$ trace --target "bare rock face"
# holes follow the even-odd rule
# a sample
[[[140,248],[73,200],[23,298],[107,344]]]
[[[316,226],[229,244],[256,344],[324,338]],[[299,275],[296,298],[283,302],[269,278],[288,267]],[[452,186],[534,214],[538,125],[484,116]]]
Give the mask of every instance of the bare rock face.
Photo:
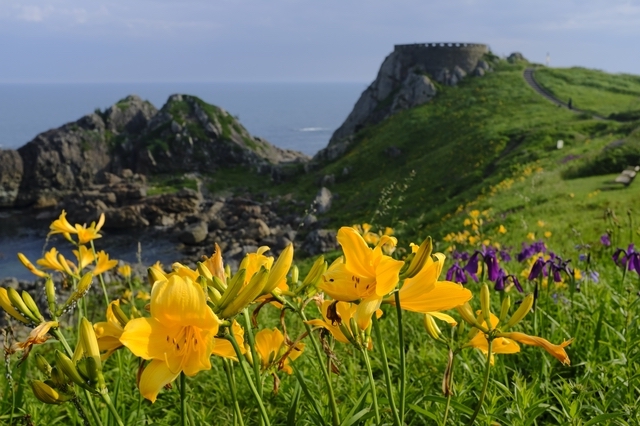
[[[0,207],[29,207],[44,208],[53,206],[69,194],[90,191],[94,185],[115,185],[121,177],[127,179],[126,174],[209,172],[234,165],[247,167],[280,179],[303,169],[294,165],[306,163],[310,158],[299,152],[277,148],[261,138],[251,136],[235,117],[222,109],[189,95],[172,95],[160,111],[149,102],[131,94],[103,112],[97,111],[78,120],[40,134],[16,151],[0,151]],[[142,187],[129,188],[125,185],[121,188],[111,188],[118,198],[144,198],[145,193],[133,194]],[[169,223],[172,219],[161,219],[161,223]]]
[[[17,198],[23,173],[23,164],[22,159],[18,152],[14,150],[0,150],[0,207],[9,207],[13,206]]]
[[[398,92],[391,108],[392,113],[411,108],[421,105],[431,100],[436,95],[437,91],[434,85],[427,76],[413,73],[406,78]]]
[[[490,51],[485,44],[459,43],[421,43],[423,44],[396,45],[393,52],[386,57],[381,66],[376,78],[362,94],[344,123],[334,132],[328,146],[314,157],[314,161],[323,161],[334,159],[346,151],[354,134],[367,125],[379,123],[391,115],[408,108],[414,107],[429,101],[436,93],[436,89],[431,82],[430,77],[442,84],[454,85],[460,82],[468,73],[472,73],[484,55]],[[339,146],[338,150],[333,148]]]
[[[236,118],[223,109],[206,103],[195,96],[183,95],[171,95],[164,106],[150,121],[136,142],[133,156],[138,161],[131,167],[144,173],[169,172],[210,172],[218,168],[233,165],[242,165],[258,168],[286,163],[306,162],[308,157],[299,152],[277,148],[261,138],[251,136]]]
[[[39,135],[33,140],[18,150],[23,162],[24,171],[19,194],[16,202],[19,206],[32,204],[41,196],[55,197],[69,191],[90,186],[97,174],[109,167],[110,159],[108,148],[104,141],[104,135],[105,127],[102,118],[96,114],[90,114],[77,121],[46,132]]]

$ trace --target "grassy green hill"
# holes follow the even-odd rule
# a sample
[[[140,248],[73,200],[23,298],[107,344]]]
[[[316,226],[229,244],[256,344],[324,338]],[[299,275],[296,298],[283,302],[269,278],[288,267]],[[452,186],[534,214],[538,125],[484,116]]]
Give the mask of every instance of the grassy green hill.
[[[571,97],[574,107],[606,116],[617,113],[623,113],[632,111],[640,112],[640,76],[625,74],[610,74],[600,71],[575,67],[565,69],[541,68],[536,71],[535,77],[538,82],[558,98],[567,102]]]
[[[554,232],[565,232],[573,227],[582,228],[592,237],[602,229],[591,230],[606,207],[622,211],[628,207],[638,208],[640,181],[628,188],[606,184],[615,177],[601,174],[621,172],[626,158],[603,169],[593,170],[599,158],[618,151],[603,149],[612,142],[623,140],[623,148],[639,150],[626,140],[639,123],[598,120],[557,107],[533,91],[522,78],[524,64],[509,64],[503,61],[495,64],[495,71],[481,78],[468,78],[457,87],[439,87],[439,93],[431,103],[400,113],[377,125],[365,129],[356,135],[356,142],[342,158],[278,189],[310,194],[314,194],[323,175],[334,174],[337,182],[330,188],[337,196],[328,217],[334,226],[366,221],[396,228],[404,236],[417,239],[429,234],[439,238],[460,225],[468,210],[493,208],[494,215],[519,232],[513,238],[521,240],[529,232],[526,224],[541,219],[553,224]],[[602,111],[615,111],[618,100],[603,90]],[[615,87],[621,77],[593,71],[603,81]],[[566,180],[563,175],[576,168],[585,178]],[[401,151],[396,158],[387,154],[391,146]],[[566,91],[581,90],[580,84],[567,84]],[[556,149],[557,140],[564,140],[564,149]],[[584,76],[587,70],[574,70]]]

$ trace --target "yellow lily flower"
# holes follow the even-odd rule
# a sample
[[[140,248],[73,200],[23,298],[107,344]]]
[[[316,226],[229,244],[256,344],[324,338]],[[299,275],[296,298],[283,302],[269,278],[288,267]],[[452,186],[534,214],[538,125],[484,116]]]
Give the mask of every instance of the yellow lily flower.
[[[116,260],[109,260],[109,255],[103,250],[97,253],[97,263],[93,273],[96,276],[113,268],[117,265],[118,261]]]
[[[489,312],[491,327],[487,328],[486,322],[483,317],[482,311],[477,311],[477,322],[482,327],[489,330],[493,333],[491,365],[494,361],[493,354],[508,354],[520,352],[520,347],[516,342],[528,345],[541,347],[557,359],[564,364],[569,365],[570,361],[569,357],[564,348],[568,346],[574,339],[570,339],[558,345],[552,343],[541,337],[533,336],[518,332],[501,332],[498,326],[500,319],[493,314]],[[480,349],[484,354],[488,354],[488,341],[485,333],[478,331],[466,346]],[[528,312],[530,305],[525,307],[523,302],[519,310],[515,312],[510,321],[514,325],[522,319]],[[513,319],[517,316],[517,320]]]
[[[116,317],[113,311],[113,305],[120,306],[120,300],[116,300],[110,303],[106,311],[106,320],[108,321],[95,323],[93,326],[97,339],[99,349],[101,353],[101,360],[104,361],[117,349],[123,346],[120,339],[124,329],[120,322]]]
[[[255,336],[255,348],[260,360],[262,369],[265,371],[276,364],[278,369],[290,374],[294,373],[289,363],[301,355],[304,349],[304,343],[298,343],[293,346],[285,344],[283,334],[277,329],[270,330],[265,329],[258,332]]]
[[[204,266],[208,269],[211,274],[219,279],[226,284],[227,281],[223,263],[222,254],[219,246],[216,242],[214,245],[214,252],[211,257],[207,258],[203,261]]]
[[[33,345],[37,344],[41,344],[47,341],[51,336],[47,334],[52,327],[58,327],[58,321],[48,321],[42,323],[32,330],[24,342],[16,342],[12,344],[10,351],[13,352],[24,350],[25,352],[25,357],[29,353]]]
[[[337,239],[343,250],[345,260],[334,262],[323,276],[323,281],[318,287],[335,300],[348,302],[361,301],[354,316],[360,328],[365,329],[369,326],[372,314],[379,308],[383,298],[395,288],[399,279],[399,272],[404,263],[383,254],[382,246],[387,245],[395,246],[396,239],[387,235],[382,236],[376,247],[371,249],[355,229],[348,227],[342,227],[338,232]]]
[[[244,257],[237,270],[246,270],[244,284],[245,286],[257,272],[264,266],[268,271],[273,267],[274,258],[270,256],[265,256],[263,253],[267,252],[270,248],[266,246],[260,246],[256,253],[249,253]]]
[[[215,337],[213,342],[215,342],[212,353],[213,355],[237,361],[237,356],[233,346],[228,339]],[[246,349],[244,345],[244,330],[236,320],[233,320],[231,328],[232,333],[239,347],[242,354],[246,353]]]
[[[130,265],[126,264],[118,268],[118,270],[117,270],[120,275],[126,278],[128,278],[131,276],[132,270]]]
[[[35,267],[26,257],[23,253],[18,253],[18,257],[21,263],[33,274],[39,277],[44,278],[48,277],[49,275],[43,271],[40,270],[36,268]]]
[[[49,236],[55,234],[61,233],[66,236],[64,238],[70,239],[69,234],[76,234],[76,228],[69,223],[66,218],[66,211],[63,209],[58,219],[53,222],[50,226]]]
[[[520,347],[513,340],[501,337],[497,337],[492,342],[492,346],[491,365],[494,365],[494,354],[510,354],[520,352]],[[476,348],[486,355],[488,354],[488,341],[484,333],[478,332],[467,344],[467,346]],[[499,318],[492,313],[491,314],[491,321],[492,329],[496,327],[499,322]],[[480,312],[478,312],[478,322],[484,327],[486,327],[486,321],[483,320]]]
[[[129,320],[119,340],[137,356],[150,361],[141,376],[139,385],[141,394],[154,403],[160,390],[167,384],[171,382],[182,372],[189,376],[195,376],[199,371],[211,369],[210,358],[215,346],[214,338],[218,331],[220,322],[206,302],[206,296],[201,286],[189,279],[174,275],[163,281],[156,282],[152,290],[150,308],[151,318],[138,318]]]
[[[420,271],[412,278],[405,279],[403,285],[399,291],[400,304],[402,309],[415,312],[424,313],[430,313],[452,309],[463,304],[472,299],[472,293],[460,284],[448,281],[437,281],[442,271],[445,259],[445,255],[441,253],[434,253],[435,260],[430,256]],[[386,300],[390,304],[395,305],[395,297],[391,297]]]
[[[78,236],[78,244],[86,244],[90,242],[95,239],[101,238],[103,236],[98,233],[104,224],[105,218],[104,213],[101,215],[97,224],[94,222],[88,227],[84,225],[75,224],[76,233]]]
[[[73,250],[74,254],[78,260],[78,270],[82,270],[89,265],[94,262],[95,256],[93,250],[89,249],[84,245],[80,245],[78,250]]]
[[[36,261],[37,264],[46,269],[48,269],[61,272],[66,273],[68,266],[66,267],[60,260],[59,253],[54,246],[52,249],[45,253],[43,258]],[[66,258],[65,261],[66,264]]]

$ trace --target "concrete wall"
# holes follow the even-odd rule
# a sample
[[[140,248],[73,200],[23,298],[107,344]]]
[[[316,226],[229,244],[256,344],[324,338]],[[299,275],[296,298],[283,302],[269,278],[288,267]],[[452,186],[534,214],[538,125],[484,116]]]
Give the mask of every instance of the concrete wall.
[[[428,74],[436,75],[442,68],[447,68],[451,70],[457,65],[467,72],[473,71],[477,64],[484,54],[489,52],[488,46],[484,44],[470,43],[419,43],[415,44],[394,45],[394,52],[398,55],[398,59],[405,69],[415,65],[421,65]]]

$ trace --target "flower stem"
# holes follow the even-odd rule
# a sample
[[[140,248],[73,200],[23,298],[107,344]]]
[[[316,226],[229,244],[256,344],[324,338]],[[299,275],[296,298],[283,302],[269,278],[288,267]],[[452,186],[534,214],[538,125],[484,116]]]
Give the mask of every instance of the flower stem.
[[[401,308],[399,291],[395,291],[395,297],[398,327],[398,337],[400,361],[400,370],[399,411],[400,424],[404,424],[406,388],[406,359],[403,328],[402,313],[402,308]]]
[[[361,348],[361,349],[367,370],[372,397],[373,401],[373,405],[376,419],[376,424],[381,424],[381,420],[377,398],[376,391],[375,383],[372,372],[370,360],[366,348]]]
[[[244,358],[237,343],[233,334],[228,333],[225,338],[230,341],[235,351],[238,358],[241,369],[250,388],[258,404],[260,412],[262,417],[262,421],[268,426],[270,426],[270,422],[260,394],[259,393],[252,379],[251,380],[251,375],[245,364]],[[258,359],[254,357],[254,364],[258,364]]]
[[[80,403],[78,398],[76,395],[71,401],[74,406],[82,419],[85,426],[91,426],[91,424],[84,409]]]
[[[260,366],[258,360],[258,355],[256,349],[255,340],[254,335],[252,330],[252,326],[248,310],[246,307],[243,311],[243,316],[245,320],[245,325],[252,357],[253,361],[253,369],[255,378],[257,385],[257,389],[260,396],[262,399],[263,391],[262,380],[260,370]]]
[[[240,426],[244,426],[244,422],[237,397],[237,392],[233,375],[233,368],[230,361],[223,358],[223,367],[225,371],[228,380],[229,388],[232,398],[234,406],[235,416],[234,425],[237,421]]]
[[[98,278],[102,287],[106,305],[107,307],[109,304],[109,297],[107,291],[105,282],[103,277],[101,273],[100,275],[99,273]],[[90,242],[94,258],[94,260],[96,265],[98,264],[98,260],[97,255],[93,241]]]
[[[291,366],[301,387],[312,407],[318,416],[323,422],[325,425],[320,409],[317,404],[316,399],[313,397],[308,388],[303,375],[299,370],[299,369],[294,366]]]
[[[401,426],[400,420],[393,396],[393,390],[390,371],[386,351],[382,337],[380,327],[376,315],[372,315],[372,319],[374,332],[376,339],[376,345],[379,347],[382,358],[383,372],[384,372],[387,394],[389,402],[394,418],[394,424],[397,426]]]
[[[485,397],[489,379],[491,362],[492,348],[492,338],[487,338],[488,343],[487,354],[486,367],[484,377],[484,381],[483,386],[479,400],[474,412],[470,420],[467,424],[469,426],[473,425],[475,420],[478,415],[483,403]]]
[[[451,360],[450,373],[448,378],[447,387],[448,391],[444,417],[442,425],[446,426],[448,418],[449,411],[451,400],[453,393],[453,388],[452,390],[454,372],[455,360],[455,352]]]
[[[187,426],[187,418],[186,409],[187,411],[186,402],[186,376],[183,371],[180,374],[180,390],[181,412],[181,426]]]
[[[111,400],[107,392],[103,393],[100,393],[100,395],[107,406],[107,407],[113,416],[114,419],[118,426],[124,426],[124,424],[120,417]]]
[[[282,298],[278,299],[281,303],[285,304],[294,310],[302,320],[313,346],[315,354],[326,384],[330,407],[332,412],[332,422],[333,426],[339,426],[341,423],[330,376],[331,371],[327,369],[323,361],[322,353],[317,341],[314,336],[312,328],[307,322],[308,321],[303,309],[293,304],[287,299]]]
[[[61,331],[57,328],[52,328],[50,331],[62,345],[66,353],[69,357],[73,357],[73,352]],[[92,397],[88,390],[83,389],[85,395],[87,399],[92,416],[94,420],[96,425],[102,426],[102,422],[93,402]]]

